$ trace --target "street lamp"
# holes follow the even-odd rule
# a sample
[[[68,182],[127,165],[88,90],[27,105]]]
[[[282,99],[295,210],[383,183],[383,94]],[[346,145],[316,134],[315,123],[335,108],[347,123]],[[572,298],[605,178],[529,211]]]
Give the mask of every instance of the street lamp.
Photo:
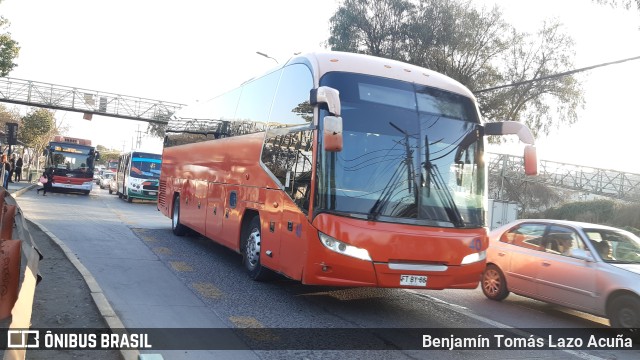
[[[277,63],[275,64],[279,64],[279,62],[274,58],[264,53],[257,51],[256,50],[256,54],[260,55],[273,60]]]

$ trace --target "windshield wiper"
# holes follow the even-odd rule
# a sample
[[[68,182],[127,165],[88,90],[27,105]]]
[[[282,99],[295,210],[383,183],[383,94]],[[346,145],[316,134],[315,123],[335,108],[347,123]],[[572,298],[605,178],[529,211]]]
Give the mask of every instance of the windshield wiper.
[[[430,196],[431,185],[432,181],[437,189],[436,193],[445,210],[445,212],[451,223],[456,227],[465,227],[464,221],[459,211],[451,194],[447,188],[440,172],[436,165],[431,163],[428,135],[425,135],[425,160],[424,165],[426,172],[427,180],[426,178],[427,196]]]
[[[380,196],[371,208],[368,214],[368,219],[373,221],[377,220],[380,214],[384,209],[387,205],[391,199],[396,187],[401,178],[400,173],[402,172],[398,171],[402,168],[402,165],[397,167],[394,173],[382,191]]]
[[[376,220],[390,201],[395,189],[401,178],[401,169],[403,169],[403,162],[406,167],[408,187],[408,193],[412,193],[412,188],[415,188],[413,192],[416,204],[418,203],[419,195],[417,187],[417,183],[414,177],[415,172],[413,166],[412,158],[413,153],[410,146],[409,141],[410,134],[391,122],[388,122],[392,127],[404,135],[405,148],[406,156],[404,161],[397,167],[394,173],[378,198],[370,210],[368,216],[368,220]]]

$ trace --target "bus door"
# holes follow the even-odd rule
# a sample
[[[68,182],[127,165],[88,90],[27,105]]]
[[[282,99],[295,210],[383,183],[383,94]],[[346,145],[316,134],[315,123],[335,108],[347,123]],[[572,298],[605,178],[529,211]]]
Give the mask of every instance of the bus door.
[[[283,230],[286,226],[283,227],[282,221],[283,195],[282,191],[278,189],[269,189],[264,191],[265,200],[264,201],[263,211],[260,212],[261,226],[261,255],[260,260],[263,265],[269,268],[278,269],[284,263],[280,252],[281,248],[280,242]]]
[[[300,211],[298,207],[289,200],[283,204],[279,253],[280,253],[280,267],[285,274],[295,279],[301,279],[303,266],[307,258],[307,246],[309,226],[306,215]]]

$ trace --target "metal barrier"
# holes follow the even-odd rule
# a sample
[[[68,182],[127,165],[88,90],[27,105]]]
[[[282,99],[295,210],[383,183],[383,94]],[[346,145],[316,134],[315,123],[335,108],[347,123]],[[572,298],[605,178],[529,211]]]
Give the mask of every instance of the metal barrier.
[[[36,284],[42,279],[39,273],[39,265],[42,255],[36,246],[31,235],[28,230],[24,216],[16,201],[4,188],[0,188],[0,320],[4,328],[15,329],[30,329],[31,319]],[[13,360],[26,359],[26,349],[8,349],[4,351],[4,360]]]

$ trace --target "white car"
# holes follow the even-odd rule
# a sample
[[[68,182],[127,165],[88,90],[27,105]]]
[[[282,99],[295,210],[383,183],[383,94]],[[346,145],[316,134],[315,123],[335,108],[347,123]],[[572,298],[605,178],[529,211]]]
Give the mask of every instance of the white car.
[[[114,173],[110,171],[104,171],[99,181],[99,185],[101,189],[109,188],[109,184],[114,177],[115,177],[115,173]]]
[[[627,231],[611,227],[593,224],[558,220],[518,220],[491,232],[486,265],[481,284],[483,293],[490,299],[499,301],[506,298],[509,292],[608,318],[613,328],[640,328],[640,238]]]

